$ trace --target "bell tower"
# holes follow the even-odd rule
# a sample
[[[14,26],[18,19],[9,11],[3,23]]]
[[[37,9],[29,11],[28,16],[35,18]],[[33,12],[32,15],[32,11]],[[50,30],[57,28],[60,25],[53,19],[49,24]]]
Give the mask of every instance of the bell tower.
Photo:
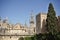
[[[34,26],[34,19],[33,10],[30,15],[30,28],[33,28]]]

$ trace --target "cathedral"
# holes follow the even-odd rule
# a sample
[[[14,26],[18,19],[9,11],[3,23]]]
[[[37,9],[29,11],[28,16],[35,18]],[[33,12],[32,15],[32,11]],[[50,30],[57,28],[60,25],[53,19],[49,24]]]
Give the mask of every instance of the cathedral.
[[[35,33],[35,29],[34,18],[34,14],[33,16],[32,12],[29,20],[30,26],[28,27],[26,23],[26,21],[24,25],[22,25],[19,23],[13,24],[9,24],[8,22],[8,18],[6,17],[3,21],[0,16],[0,35],[19,35],[17,36],[22,35],[34,35]]]

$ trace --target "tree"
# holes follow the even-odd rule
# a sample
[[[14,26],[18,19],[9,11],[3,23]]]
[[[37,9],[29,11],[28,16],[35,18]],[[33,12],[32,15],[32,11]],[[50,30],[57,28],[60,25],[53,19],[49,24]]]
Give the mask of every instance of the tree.
[[[50,33],[54,34],[56,31],[56,25],[57,27],[56,22],[56,14],[54,9],[52,3],[50,3],[48,9],[47,17],[46,22],[46,29],[48,33]]]

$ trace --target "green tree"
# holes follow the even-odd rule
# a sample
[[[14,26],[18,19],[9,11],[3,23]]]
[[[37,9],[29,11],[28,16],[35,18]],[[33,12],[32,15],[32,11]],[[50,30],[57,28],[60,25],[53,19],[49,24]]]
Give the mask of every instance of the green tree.
[[[47,32],[54,34],[56,31],[56,25],[57,27],[56,22],[56,14],[54,9],[52,3],[50,3],[48,9],[47,17],[46,22],[46,28]]]

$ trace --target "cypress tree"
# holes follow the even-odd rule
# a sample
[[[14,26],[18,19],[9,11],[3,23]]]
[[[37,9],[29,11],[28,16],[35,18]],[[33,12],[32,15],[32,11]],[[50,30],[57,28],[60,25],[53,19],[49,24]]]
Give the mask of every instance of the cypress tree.
[[[52,3],[49,3],[48,11],[47,15],[46,24],[46,28],[47,32],[52,33],[52,34],[56,32],[56,14],[54,9]]]

